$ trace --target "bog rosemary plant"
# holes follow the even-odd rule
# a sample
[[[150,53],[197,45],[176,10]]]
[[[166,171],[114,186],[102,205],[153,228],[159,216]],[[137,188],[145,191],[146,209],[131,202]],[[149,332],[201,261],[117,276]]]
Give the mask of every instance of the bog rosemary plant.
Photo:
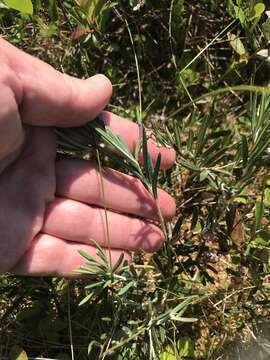
[[[59,139],[58,142],[61,152],[82,156],[85,158],[90,156],[91,158],[95,157],[96,151],[103,155],[116,164],[127,173],[140,180],[156,201],[159,218],[165,237],[167,233],[163,218],[161,213],[157,195],[157,188],[158,176],[160,168],[161,158],[161,154],[159,154],[154,165],[148,150],[146,130],[141,124],[141,137],[137,142],[134,155],[130,150],[121,137],[113,133],[109,128],[105,128],[101,115],[97,119],[88,123],[84,126],[79,128],[72,128],[56,130]],[[142,152],[143,162],[143,168],[138,159],[140,151]]]
[[[160,153],[154,166],[148,151],[146,130],[142,125],[142,138],[138,140],[134,154],[130,150],[121,137],[113,133],[109,128],[105,128],[101,116],[95,120],[88,123],[84,126],[79,128],[72,128],[56,130],[59,139],[58,141],[60,152],[76,155],[94,157],[94,150],[98,150],[99,152],[107,157],[128,173],[139,179],[154,198],[157,199],[157,182],[161,159]],[[140,150],[142,150],[144,171],[138,159],[138,158]]]
[[[192,317],[183,317],[184,312],[194,300],[194,296],[189,296],[180,297],[178,302],[167,308],[165,312],[160,309],[154,309],[153,304],[156,300],[151,301],[143,294],[148,294],[148,289],[151,284],[149,277],[149,271],[156,272],[156,267],[148,264],[127,264],[122,253],[114,267],[102,248],[96,242],[91,241],[96,248],[96,258],[80,250],[80,254],[87,262],[76,272],[86,276],[90,281],[85,287],[85,297],[81,300],[80,306],[89,302],[92,304],[109,298],[114,316],[110,317],[111,329],[109,336],[104,340],[97,339],[90,342],[88,348],[88,354],[98,353],[100,359],[110,356],[120,349],[128,348],[130,343],[140,336],[148,335],[151,340],[151,358],[156,359],[156,352],[160,352],[162,348],[162,330],[166,324],[174,328],[176,322],[193,322],[197,320]],[[161,159],[161,154],[154,165],[149,154],[145,127],[141,127],[141,138],[137,143],[134,155],[121,138],[110,130],[105,128],[101,117],[80,128],[56,130],[59,140],[59,151],[71,155],[90,158],[96,158],[102,178],[101,163],[101,157],[108,159],[127,173],[139,179],[156,201],[161,225],[167,238],[166,228],[159,207],[157,195],[157,185]],[[129,314],[138,312],[138,318],[133,316],[127,323],[119,318],[120,314],[126,314],[126,318],[129,319]],[[143,308],[147,315],[144,319],[140,318],[138,308]],[[123,335],[119,338],[117,334],[118,328],[122,327]],[[142,153],[143,168],[138,159],[140,152]],[[140,299],[146,298],[145,303],[136,301]],[[116,336],[117,341],[113,340]]]
[[[87,158],[96,159],[99,167],[101,178],[101,189],[102,187],[102,172],[100,154],[116,164],[127,173],[139,179],[156,201],[160,221],[165,237],[167,233],[164,221],[159,206],[157,194],[157,183],[161,160],[160,153],[154,166],[148,150],[146,130],[142,125],[141,130],[142,138],[138,140],[134,154],[130,150],[121,137],[115,134],[109,129],[105,128],[101,115],[99,118],[86,124],[85,126],[78,128],[57,129],[56,132],[58,136],[59,151],[65,154]],[[122,257],[119,258],[117,265],[112,268],[105,255],[102,249],[95,243],[97,247],[97,254],[101,261],[101,263],[95,260],[84,253],[80,255],[85,257],[90,267],[81,269],[83,273],[93,274],[97,275],[97,271],[104,271],[110,268],[112,273],[116,272],[123,261]],[[142,153],[144,169],[142,167],[138,159],[140,151]],[[107,234],[108,249],[109,247],[109,234]],[[91,269],[91,266],[97,269]]]

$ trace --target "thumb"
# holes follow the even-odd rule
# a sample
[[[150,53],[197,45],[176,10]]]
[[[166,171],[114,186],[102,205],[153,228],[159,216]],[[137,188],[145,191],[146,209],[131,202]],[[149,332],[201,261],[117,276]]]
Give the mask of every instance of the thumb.
[[[86,80],[81,80],[71,76],[59,72],[49,65],[17,49],[2,39],[0,39],[0,48],[1,58],[6,60],[9,66],[16,74],[21,84],[22,94],[15,94],[16,99],[20,99],[18,104],[21,118],[23,123],[38,126],[77,126],[81,125],[97,116],[109,102],[112,91],[112,86],[109,80],[103,75],[97,75]]]

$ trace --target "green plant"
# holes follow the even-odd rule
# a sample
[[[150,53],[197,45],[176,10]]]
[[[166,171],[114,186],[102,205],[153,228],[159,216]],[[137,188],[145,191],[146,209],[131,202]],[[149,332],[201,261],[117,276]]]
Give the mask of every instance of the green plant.
[[[157,185],[170,192],[177,201],[177,216],[165,229],[167,240],[165,246],[151,257],[141,253],[133,257],[133,265],[128,266],[119,257],[119,267],[113,267],[103,251],[97,246],[98,261],[83,253],[86,265],[81,269],[85,278],[71,282],[55,279],[26,279],[3,275],[0,280],[1,301],[0,354],[4,360],[16,345],[32,358],[44,357],[56,359],[109,359],[116,360],[171,359],[217,359],[219,355],[226,359],[234,355],[226,355],[224,344],[259,334],[259,324],[269,316],[269,202],[269,88],[269,56],[267,48],[269,22],[266,2],[205,0],[201,1],[143,1],[96,2],[54,1],[33,1],[33,15],[11,10],[1,2],[0,17],[1,33],[11,42],[42,58],[58,68],[79,77],[87,77],[99,71],[109,75],[114,85],[114,94],[110,109],[143,125],[136,153],[130,153],[123,141],[97,121],[78,129],[65,129],[59,135],[59,151],[96,160],[99,167],[109,165],[138,177],[155,198]],[[143,127],[150,127],[158,142],[174,147],[177,153],[177,163],[171,171],[158,171],[158,164],[150,164]],[[263,355],[267,341],[258,338],[258,347]],[[137,161],[139,148],[144,153],[143,166]],[[235,342],[232,349],[243,348],[244,344]]]

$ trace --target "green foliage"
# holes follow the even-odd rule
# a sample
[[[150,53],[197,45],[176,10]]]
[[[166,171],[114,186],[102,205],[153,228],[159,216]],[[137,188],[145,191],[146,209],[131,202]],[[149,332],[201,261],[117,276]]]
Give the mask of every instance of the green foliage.
[[[262,25],[262,30],[264,35],[267,40],[270,40],[270,21],[269,12],[265,13],[267,14],[267,19]]]
[[[79,6],[86,16],[89,23],[99,25],[102,20],[102,16],[103,18],[105,16],[104,12],[109,8],[108,6],[108,2],[105,0],[75,0],[76,2]]]
[[[178,358],[182,359],[189,358],[193,358],[194,356],[194,345],[192,341],[189,337],[183,337],[182,339],[178,341],[175,347],[171,346],[167,346],[167,347],[160,357],[160,360],[177,360]]]
[[[127,172],[139,179],[145,186],[148,191],[152,194],[155,199],[157,198],[157,187],[159,170],[160,170],[161,155],[159,153],[155,166],[153,165],[152,160],[148,151],[147,138],[145,128],[141,125],[142,140],[137,142],[139,143],[134,155],[131,153],[129,148],[119,136],[115,134],[109,129],[104,129],[104,124],[102,120],[102,115],[96,121],[92,121],[82,128],[77,128],[59,129],[56,131],[59,137],[59,144],[63,151],[84,152],[86,156],[93,148],[108,156],[122,168]],[[142,153],[145,172],[145,176],[138,159],[138,154],[140,151],[140,143],[142,146]],[[116,152],[111,152],[112,147]]]
[[[15,345],[16,346],[13,346],[10,352],[9,357],[12,360],[28,360],[28,357],[25,351],[19,347]]]
[[[4,0],[4,4],[8,7],[12,9],[14,9],[23,13],[32,15],[33,13],[33,5],[31,1],[32,0]]]
[[[175,197],[177,204],[177,216],[167,227],[159,216],[167,241],[163,248],[154,255],[137,254],[129,267],[121,256],[115,268],[111,266],[110,259],[98,245],[96,259],[83,252],[85,264],[80,270],[84,277],[76,281],[52,279],[26,279],[4,275],[0,279],[1,309],[0,354],[8,354],[11,349],[24,349],[28,356],[71,360],[71,346],[76,359],[140,360],[149,359],[215,359],[221,356],[227,360],[223,347],[224,339],[232,339],[251,330],[256,334],[256,325],[269,315],[270,191],[269,178],[270,101],[268,84],[270,79],[268,62],[269,18],[266,2],[241,0],[163,1],[112,1],[33,0],[33,10],[10,11],[7,1],[1,2],[0,23],[3,36],[32,54],[37,55],[61,70],[83,78],[102,72],[111,78],[114,88],[111,110],[123,116],[130,117],[141,126],[141,138],[132,154],[122,139],[104,127],[101,119],[76,129],[57,130],[60,153],[95,160],[137,177],[156,200],[158,187],[162,187]],[[153,165],[147,149],[147,127],[151,128],[158,143],[176,148],[177,160],[173,170],[159,171],[161,158]],[[143,159],[143,165],[138,162],[140,151]]]
[[[257,24],[261,18],[266,8],[263,2],[256,0],[249,1],[245,0],[229,0],[228,4],[228,8],[232,16],[238,19],[243,26],[247,25],[248,23]]]

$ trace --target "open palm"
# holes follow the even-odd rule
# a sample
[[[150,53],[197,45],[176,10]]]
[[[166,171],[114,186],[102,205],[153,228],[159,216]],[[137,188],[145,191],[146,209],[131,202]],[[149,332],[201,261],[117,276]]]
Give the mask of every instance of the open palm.
[[[103,76],[97,76],[83,81],[63,75],[44,63],[23,53],[0,39],[0,87],[2,95],[0,101],[0,239],[0,272],[10,271],[17,274],[32,275],[57,275],[71,276],[73,271],[85,262],[77,251],[81,248],[95,256],[95,248],[91,243],[92,238],[105,248],[108,248],[103,201],[101,194],[99,173],[95,165],[84,160],[64,159],[56,159],[56,141],[52,126],[79,126],[100,113],[109,100],[111,93],[111,83]],[[144,219],[156,219],[156,207],[154,201],[138,180],[107,168],[103,175],[112,261],[116,261],[123,250],[129,258],[128,252],[140,249],[152,251],[160,247],[164,239],[160,229]],[[139,135],[138,126],[110,113],[104,113],[104,124],[123,137],[132,150]],[[174,160],[174,151],[169,149],[160,149],[150,140],[149,147],[154,160],[161,151],[163,169],[171,166]],[[173,199],[160,189],[159,197],[164,218],[169,219],[174,215],[175,207]]]

